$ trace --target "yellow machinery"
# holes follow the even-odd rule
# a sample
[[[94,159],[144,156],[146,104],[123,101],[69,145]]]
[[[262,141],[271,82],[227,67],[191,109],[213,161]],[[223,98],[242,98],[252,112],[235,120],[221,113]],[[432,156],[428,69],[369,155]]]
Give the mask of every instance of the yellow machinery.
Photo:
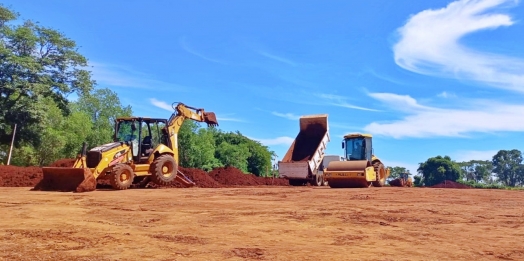
[[[81,154],[77,159],[72,168],[56,167],[43,167],[43,180],[35,186],[35,190],[74,191],[80,192],[96,190],[96,179],[108,179],[113,188],[119,190],[127,189],[134,183],[143,183],[150,180],[159,185],[167,185],[176,180],[186,186],[194,186],[193,182],[185,177],[178,169],[178,132],[184,120],[189,119],[206,123],[210,126],[217,126],[218,122],[214,113],[187,106],[182,103],[173,104],[174,112],[169,120],[139,117],[124,117],[116,119],[114,142],[95,147],[86,152],[86,145],[83,146]]]
[[[399,176],[399,178],[392,180],[389,182],[390,186],[401,187],[413,187],[413,181],[411,177],[409,177],[409,173],[401,173]]]
[[[341,188],[370,187],[372,184],[375,188],[384,186],[386,180],[390,173],[390,168],[386,169],[380,159],[373,154],[372,139],[372,135],[368,134],[353,133],[344,136],[342,144],[345,156],[343,161],[331,161],[324,170],[324,178],[332,188]]]

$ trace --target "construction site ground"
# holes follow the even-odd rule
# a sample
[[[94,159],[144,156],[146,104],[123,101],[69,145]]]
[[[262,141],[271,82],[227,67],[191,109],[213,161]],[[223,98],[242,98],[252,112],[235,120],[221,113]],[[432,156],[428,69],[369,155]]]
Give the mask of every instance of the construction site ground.
[[[524,260],[524,191],[434,188],[396,188],[392,187],[361,189],[332,189],[324,187],[253,186],[255,187],[132,189],[123,191],[105,190],[83,193],[30,191],[29,187],[0,187],[0,259],[7,260],[409,260]]]

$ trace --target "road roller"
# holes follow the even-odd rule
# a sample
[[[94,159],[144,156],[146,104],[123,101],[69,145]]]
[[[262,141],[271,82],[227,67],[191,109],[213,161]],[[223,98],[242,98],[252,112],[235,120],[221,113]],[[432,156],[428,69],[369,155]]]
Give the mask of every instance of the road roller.
[[[374,154],[372,143],[372,134],[351,133],[344,136],[342,143],[342,147],[345,155],[341,161],[331,161],[324,169],[324,178],[328,183],[331,188],[355,188],[380,187],[384,186],[386,180],[390,173],[390,169],[385,167],[381,160]]]

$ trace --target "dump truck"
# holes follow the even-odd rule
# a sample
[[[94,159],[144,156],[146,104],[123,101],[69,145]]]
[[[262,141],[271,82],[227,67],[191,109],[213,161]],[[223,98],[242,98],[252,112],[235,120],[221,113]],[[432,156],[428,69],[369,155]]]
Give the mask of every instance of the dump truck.
[[[174,111],[169,119],[138,117],[120,117],[115,120],[114,142],[94,147],[88,151],[85,143],[72,168],[62,167],[43,167],[43,180],[35,186],[33,190],[64,191],[71,191],[82,192],[96,190],[97,179],[107,179],[115,190],[124,190],[130,188],[132,184],[145,184],[151,181],[160,185],[168,185],[175,181],[187,187],[196,185],[178,170],[179,155],[178,148],[178,133],[184,121],[188,119],[206,123],[210,126],[219,126],[214,112],[207,112],[202,109],[191,107],[182,103],[172,104]]]
[[[323,174],[318,172],[324,158],[327,144],[330,140],[328,129],[328,114],[316,114],[314,115],[306,115],[299,118],[299,132],[291,145],[282,159],[278,164],[279,175],[284,178],[288,179],[290,185],[295,186],[305,185],[308,183],[315,186],[321,186],[325,184]]]
[[[372,186],[376,187],[380,187],[384,186],[386,180],[390,173],[390,169],[385,167],[381,160],[375,155],[372,145],[372,134],[351,133],[344,136],[342,143],[342,148],[344,151],[344,161],[331,161],[324,170],[324,177],[331,188],[363,188]]]

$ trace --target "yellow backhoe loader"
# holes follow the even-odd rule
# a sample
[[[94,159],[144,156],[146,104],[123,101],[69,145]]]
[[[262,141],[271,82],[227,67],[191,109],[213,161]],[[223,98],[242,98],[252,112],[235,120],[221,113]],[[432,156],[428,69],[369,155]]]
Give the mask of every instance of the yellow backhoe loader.
[[[34,190],[65,191],[73,191],[80,192],[96,190],[96,179],[108,179],[112,187],[117,190],[126,190],[134,183],[144,183],[150,180],[159,185],[168,185],[175,180],[187,187],[196,185],[178,170],[178,132],[183,122],[187,119],[206,123],[210,126],[218,126],[218,122],[214,113],[191,107],[181,103],[173,104],[174,112],[169,120],[143,117],[125,117],[117,118],[115,124],[114,142],[95,147],[86,152],[86,144],[84,143],[81,154],[77,158],[72,168],[56,167],[43,167],[43,180],[35,186]]]
[[[357,187],[364,188],[372,186],[376,187],[380,187],[384,186],[386,180],[390,173],[390,168],[386,169],[380,159],[373,154],[372,139],[372,134],[353,133],[344,136],[342,146],[345,156],[343,161],[331,161],[324,169],[324,178],[332,188],[353,188]]]

